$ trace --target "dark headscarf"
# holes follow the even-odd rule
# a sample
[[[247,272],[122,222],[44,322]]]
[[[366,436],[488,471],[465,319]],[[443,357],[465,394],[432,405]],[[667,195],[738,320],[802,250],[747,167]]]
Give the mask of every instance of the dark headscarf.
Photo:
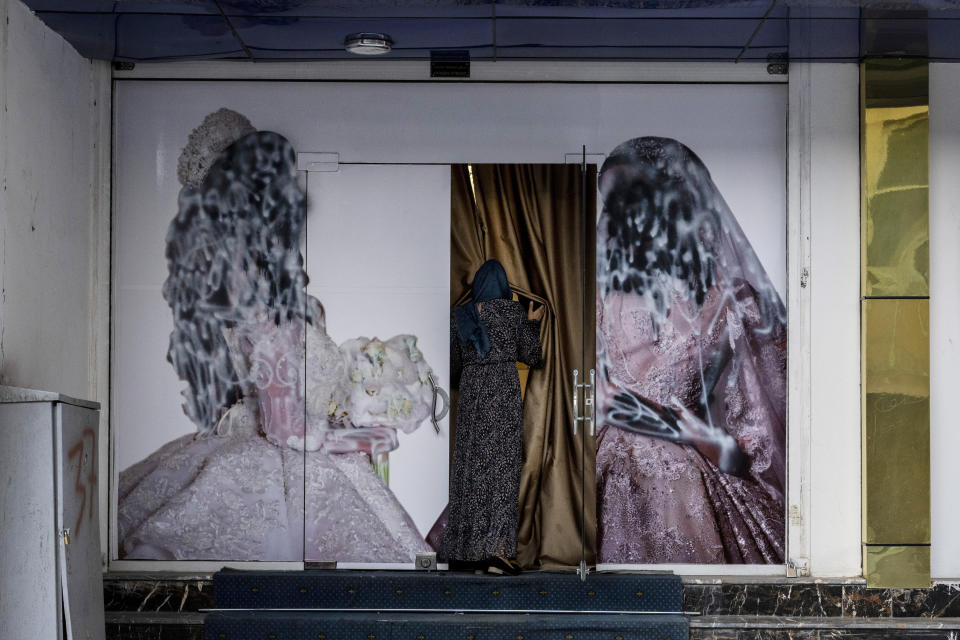
[[[496,299],[512,299],[512,293],[509,286],[504,268],[498,260],[487,260],[477,271],[472,282],[472,301],[455,308],[454,315],[459,335],[462,340],[473,344],[481,358],[485,356],[491,347],[487,331],[480,318],[478,304]]]

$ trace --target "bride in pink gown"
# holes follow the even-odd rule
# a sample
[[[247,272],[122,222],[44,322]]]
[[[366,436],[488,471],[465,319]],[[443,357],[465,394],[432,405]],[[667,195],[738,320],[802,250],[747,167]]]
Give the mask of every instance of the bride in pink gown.
[[[649,137],[631,140],[615,148],[602,167],[599,183],[604,205],[598,225],[598,288],[597,321],[599,434],[597,455],[598,561],[604,563],[782,563],[784,558],[785,508],[786,314],[781,299],[699,157],[675,140]]]
[[[168,359],[186,384],[184,410],[197,426],[197,432],[177,438],[119,474],[117,525],[121,558],[237,561],[412,562],[416,552],[430,550],[407,513],[373,467],[373,459],[398,447],[397,429],[412,431],[429,415],[431,372],[412,336],[401,335],[386,341],[357,339],[338,347],[325,332],[325,316],[320,302],[306,295],[299,243],[305,215],[304,196],[296,181],[295,151],[282,136],[256,131],[241,115],[221,109],[193,133],[181,160],[180,209],[166,237],[169,275],[163,290],[174,316]]]

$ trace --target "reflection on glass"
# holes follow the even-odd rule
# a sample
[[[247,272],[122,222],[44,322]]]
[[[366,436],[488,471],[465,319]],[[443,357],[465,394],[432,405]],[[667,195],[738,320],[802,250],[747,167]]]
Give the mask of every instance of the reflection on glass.
[[[867,588],[889,588],[891,584],[901,588],[930,588],[930,545],[907,546],[885,545],[863,545],[863,566]]]

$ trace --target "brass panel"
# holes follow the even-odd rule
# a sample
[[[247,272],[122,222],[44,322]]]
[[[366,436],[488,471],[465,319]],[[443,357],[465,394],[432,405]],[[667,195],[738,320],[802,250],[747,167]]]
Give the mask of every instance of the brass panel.
[[[862,301],[862,336],[863,374],[862,387],[863,541],[868,544],[909,544],[930,543],[929,419],[929,301],[914,299],[874,299]]]
[[[869,587],[929,587],[930,496],[929,457],[929,300],[921,299],[929,295],[929,130],[928,65],[924,59],[874,59],[864,61],[861,70],[861,179],[862,201],[861,226],[861,276],[862,310],[862,414],[863,566]]]
[[[927,296],[929,289],[928,151],[929,141],[929,110],[927,92],[927,62],[914,60],[869,60],[862,65],[863,100],[861,142],[862,215],[861,230],[862,274],[861,289],[863,296]]]
[[[864,545],[863,550],[863,566],[868,588],[930,588],[930,546],[870,546]]]
[[[913,58],[873,58],[864,60],[861,71],[862,97],[865,108],[927,106],[929,102],[928,60]]]

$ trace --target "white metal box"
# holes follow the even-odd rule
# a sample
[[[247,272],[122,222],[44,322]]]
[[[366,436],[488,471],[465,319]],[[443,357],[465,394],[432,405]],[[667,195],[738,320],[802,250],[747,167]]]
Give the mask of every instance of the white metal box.
[[[24,638],[82,640],[103,640],[105,634],[98,505],[98,470],[97,451],[99,404],[70,398],[55,393],[0,386],[0,638]]]

